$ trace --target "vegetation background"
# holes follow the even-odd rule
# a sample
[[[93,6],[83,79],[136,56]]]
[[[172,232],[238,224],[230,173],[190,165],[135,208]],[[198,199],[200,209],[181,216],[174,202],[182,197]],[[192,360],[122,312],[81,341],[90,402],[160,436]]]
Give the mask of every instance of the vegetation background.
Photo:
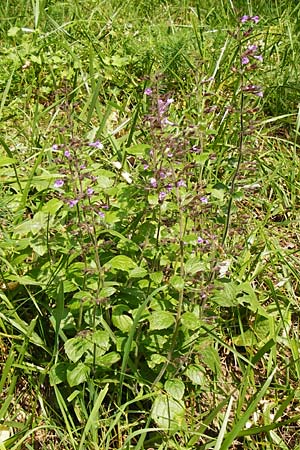
[[[0,186],[0,280],[0,449],[126,450],[133,449],[300,449],[299,273],[299,42],[300,4],[292,0],[123,0],[17,0],[2,0],[0,6],[1,63],[0,68]]]

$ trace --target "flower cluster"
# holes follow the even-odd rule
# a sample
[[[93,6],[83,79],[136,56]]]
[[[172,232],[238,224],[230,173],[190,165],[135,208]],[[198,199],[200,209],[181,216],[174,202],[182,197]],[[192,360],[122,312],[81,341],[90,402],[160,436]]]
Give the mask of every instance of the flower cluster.
[[[60,177],[54,181],[53,187],[58,191],[59,197],[71,208],[73,208],[80,203],[82,203],[82,208],[86,210],[90,209],[94,211],[99,217],[103,218],[104,216],[103,208],[91,203],[91,200],[95,193],[95,188],[97,179],[87,168],[87,162],[82,160],[82,145],[102,150],[104,145],[99,141],[89,142],[83,145],[82,142],[73,140],[69,146],[62,144],[53,144],[52,149],[55,153],[57,152],[61,155],[56,159],[56,163],[60,166]]]
[[[258,15],[252,16],[244,15],[240,18],[240,22],[243,23],[250,22],[248,21],[255,23],[253,24],[257,24],[258,23],[260,19]]]

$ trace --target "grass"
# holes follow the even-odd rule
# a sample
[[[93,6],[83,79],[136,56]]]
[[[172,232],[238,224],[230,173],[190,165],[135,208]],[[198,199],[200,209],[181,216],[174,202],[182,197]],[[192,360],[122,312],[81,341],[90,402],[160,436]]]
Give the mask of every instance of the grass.
[[[0,6],[1,20],[0,117],[0,179],[2,194],[0,201],[0,369],[0,449],[122,450],[137,449],[300,449],[299,420],[299,239],[299,107],[298,103],[299,7],[293,0],[266,2],[178,0],[103,2],[14,1],[6,0]]]

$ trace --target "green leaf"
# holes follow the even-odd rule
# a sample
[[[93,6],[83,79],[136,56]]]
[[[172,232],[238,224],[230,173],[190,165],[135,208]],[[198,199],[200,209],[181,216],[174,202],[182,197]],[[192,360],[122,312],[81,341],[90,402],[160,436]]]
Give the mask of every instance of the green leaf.
[[[101,175],[97,177],[98,186],[103,189],[107,189],[113,186],[114,182],[113,179],[110,178],[106,176]]]
[[[135,268],[129,272],[129,277],[132,278],[144,278],[148,274],[147,270],[141,267],[137,267]]]
[[[182,399],[184,395],[185,387],[184,383],[180,380],[167,380],[164,386],[165,389],[167,393],[177,400],[181,400]]]
[[[152,412],[152,417],[159,427],[171,433],[175,433],[175,432],[186,428],[186,426],[184,418],[185,414],[185,410],[183,402],[174,399],[162,394],[158,395],[154,402]]]
[[[109,287],[105,287],[100,291],[99,296],[101,298],[106,298],[112,296],[116,291],[117,290],[113,287],[111,287],[107,286]]]
[[[194,257],[195,258],[190,258],[185,264],[185,270],[186,274],[191,275],[193,275],[201,271],[205,270],[206,267],[205,266],[204,262],[202,261],[198,258]]]
[[[5,156],[1,156],[0,159],[0,167],[8,165],[12,165],[12,164],[16,163],[15,159]]]
[[[135,145],[127,149],[126,150],[127,153],[132,155],[144,157],[149,149],[151,148],[151,146],[147,144],[137,144],[139,145]]]
[[[163,272],[154,272],[150,274],[150,278],[155,284],[160,285],[163,279]]]
[[[49,374],[50,384],[52,386],[66,381],[67,377],[67,370],[70,365],[71,364],[63,362],[55,365],[51,367]]]
[[[90,372],[90,368],[86,365],[83,363],[77,363],[72,370],[70,367],[67,370],[67,380],[71,388],[72,387],[76,386],[86,381],[89,377]]]
[[[40,211],[34,215],[33,219],[29,220],[26,221],[17,226],[14,230],[14,234],[17,235],[23,236],[28,234],[29,233],[33,233],[31,234],[35,235],[43,229],[43,228],[46,229],[47,223],[47,216],[44,212]]]
[[[129,332],[133,324],[133,319],[128,315],[123,313],[128,311],[128,307],[125,305],[118,305],[112,308],[112,322],[116,328],[117,328],[123,332]]]
[[[20,28],[18,27],[12,27],[8,30],[7,35],[10,37],[15,37],[20,30]]]
[[[103,356],[99,357],[96,358],[96,365],[104,366],[105,367],[109,367],[117,362],[121,359],[120,355],[116,352],[109,352]]]
[[[114,269],[121,270],[129,272],[132,269],[136,268],[137,266],[135,262],[132,259],[125,255],[119,255],[114,257],[111,260],[105,264],[104,267],[110,267]]]
[[[81,358],[88,349],[90,347],[90,343],[88,342],[86,338],[78,336],[70,339],[65,342],[64,347],[66,353],[68,357],[71,361],[75,363],[76,362]]]
[[[195,314],[191,312],[186,312],[182,315],[181,320],[181,324],[182,322],[183,326],[190,330],[195,330],[201,327],[201,322],[198,316]]]
[[[183,278],[177,275],[175,275],[170,278],[170,283],[176,290],[180,290],[179,291],[184,289],[185,282]]]
[[[212,372],[216,374],[217,375],[221,375],[221,364],[218,352],[217,351],[214,347],[208,346],[204,348],[203,348],[201,352],[201,358],[202,362],[206,364]]]
[[[41,211],[45,213],[49,213],[49,214],[54,216],[57,212],[63,205],[63,203],[61,200],[54,198],[52,198],[52,199],[45,203],[42,208]]]
[[[150,314],[148,321],[149,319],[150,330],[159,330],[166,329],[173,325],[176,322],[172,313],[167,311],[155,311]]]
[[[204,385],[205,383],[205,376],[202,370],[203,370],[200,366],[192,365],[190,366],[189,366],[185,372],[186,376],[196,385]]]
[[[92,334],[88,336],[88,340],[94,344],[96,344],[98,354],[99,354],[99,350],[103,354],[109,350],[110,346],[110,339],[109,334],[107,331],[101,330],[97,330],[99,331],[96,331]]]

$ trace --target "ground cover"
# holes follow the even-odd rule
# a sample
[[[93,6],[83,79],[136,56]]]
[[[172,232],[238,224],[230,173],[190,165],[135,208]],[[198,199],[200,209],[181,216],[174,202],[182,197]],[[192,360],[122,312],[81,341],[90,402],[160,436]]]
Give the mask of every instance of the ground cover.
[[[300,449],[299,422],[299,208],[299,7],[293,0],[268,3],[260,1],[137,1],[6,1],[0,4],[1,67],[0,204],[0,349],[0,449],[222,449]]]

